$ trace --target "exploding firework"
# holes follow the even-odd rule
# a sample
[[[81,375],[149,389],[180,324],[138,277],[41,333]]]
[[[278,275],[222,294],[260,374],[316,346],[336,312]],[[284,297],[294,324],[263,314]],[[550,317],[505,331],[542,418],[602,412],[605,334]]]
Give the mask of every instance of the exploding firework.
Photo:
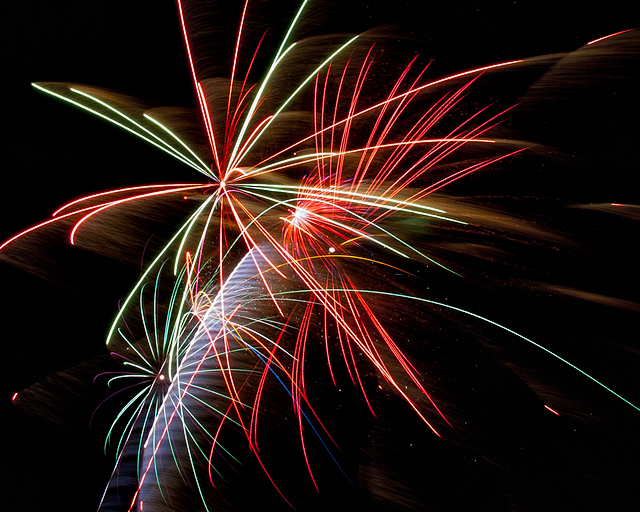
[[[508,248],[535,238],[542,246],[559,243],[560,235],[504,213],[497,219],[484,207],[437,195],[463,178],[517,158],[530,146],[496,135],[510,108],[474,101],[473,90],[495,72],[527,65],[524,61],[509,61],[437,78],[417,57],[388,72],[384,54],[369,33],[353,37],[304,34],[308,2],[291,11],[290,24],[268,32],[252,24],[253,4],[212,14],[208,5],[177,3],[200,115],[177,109],[155,108],[121,94],[83,85],[39,82],[34,87],[114,124],[206,177],[202,182],[174,183],[123,188],[80,198],[55,211],[52,218],[12,237],[1,247],[9,250],[47,232],[66,230],[70,243],[104,254],[118,252],[106,227],[112,214],[149,217],[149,211],[175,208],[169,216],[184,216],[176,230],[162,226],[152,244],[145,245],[143,273],[124,300],[106,338],[108,350],[123,369],[104,377],[126,398],[107,438],[116,448],[116,464],[100,509],[149,510],[220,507],[236,475],[245,472],[266,480],[283,504],[300,498],[287,472],[302,470],[310,488],[321,493],[338,474],[343,486],[366,492],[372,508],[383,507],[393,493],[377,484],[373,470],[351,465],[343,442],[335,437],[319,398],[330,386],[340,392],[347,387],[358,406],[353,415],[381,416],[380,395],[392,397],[416,418],[426,434],[469,445],[464,407],[454,403],[436,362],[429,363],[401,342],[435,320],[425,317],[436,312],[459,323],[458,330],[493,329],[563,364],[634,408],[638,408],[563,356],[466,306],[419,290],[406,277],[426,268],[443,279],[479,278],[455,258],[461,247],[447,242],[458,235],[477,242],[467,255],[488,257],[487,236],[505,239]],[[209,45],[209,24],[233,18],[239,27],[224,65],[202,49]],[[144,232],[130,219],[124,244],[131,255]],[[263,446],[275,439],[297,455],[284,457]],[[557,415],[544,392],[539,407]],[[257,463],[258,472],[241,467]]]

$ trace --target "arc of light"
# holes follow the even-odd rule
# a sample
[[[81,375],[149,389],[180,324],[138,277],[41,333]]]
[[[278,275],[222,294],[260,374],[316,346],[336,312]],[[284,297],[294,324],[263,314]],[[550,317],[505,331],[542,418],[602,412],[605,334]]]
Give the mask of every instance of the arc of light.
[[[326,288],[321,286],[313,276],[301,266],[299,262],[283,247],[275,240],[267,230],[258,223],[256,225],[276,251],[280,253],[296,272],[297,276],[309,287],[310,291],[329,312],[334,319],[342,328],[347,336],[353,340],[363,351],[367,352],[367,348],[338,312],[335,298],[330,297]],[[375,358],[368,359],[374,364],[387,380],[405,399],[409,405],[433,432],[439,437],[440,435],[424,416],[413,402],[401,389],[388,372],[383,364]]]
[[[185,232],[178,249],[174,266],[174,275],[177,274],[177,269],[180,259],[183,247],[186,243],[186,240],[193,226],[197,220],[197,216],[194,216],[189,222],[189,228]],[[207,201],[208,203],[212,198],[216,199],[211,207],[212,212],[214,210],[221,199],[221,193],[217,193],[211,196]],[[203,204],[198,210],[198,215],[204,210],[205,204],[204,202]]]
[[[128,378],[149,379],[152,374],[150,371],[148,374],[132,373],[128,373],[122,372],[122,374],[116,376],[109,379],[107,383],[107,387],[110,388],[113,381]],[[143,371],[147,371],[146,369]]]
[[[263,359],[265,357],[248,344],[248,348],[254,352],[262,361],[265,365],[266,369],[272,373],[280,383],[285,390],[296,404],[298,409],[307,421],[319,440],[323,445],[325,449],[350,484],[355,488],[355,486],[349,478],[333,455],[333,454],[322,438],[310,419],[298,403],[292,393],[268,362]],[[337,446],[337,444],[330,435],[329,433],[318,417],[313,408],[304,395],[303,397],[306,403],[315,417],[319,424],[332,442]],[[286,372],[288,377],[292,380],[292,386],[297,389],[298,387],[295,382],[284,367],[280,367]]]
[[[197,366],[193,371],[188,383],[185,385],[184,389],[179,397],[177,404],[174,404],[172,413],[166,423],[159,441],[154,444],[154,449],[138,487],[131,504],[130,510],[132,509],[144,482],[146,476],[152,464],[155,460],[156,455],[160,448],[160,444],[166,435],[173,420],[179,409],[183,408],[183,400],[198,373],[201,366],[214,346],[213,340],[209,345],[205,356],[201,358]],[[156,419],[153,424],[150,430],[149,436],[144,444],[146,446],[150,440],[151,434],[155,431],[158,415],[156,415]],[[161,409],[166,410],[167,401],[171,395],[167,393],[162,402]],[[176,378],[172,380],[174,387],[180,384],[176,384],[179,380],[181,364],[176,373]],[[217,293],[217,297],[222,297],[227,286],[226,282]],[[198,335],[195,335],[189,345],[190,349],[195,343]],[[226,322],[223,322],[227,315],[222,315],[223,324],[221,330],[226,329]],[[227,284],[238,269],[239,265],[231,273]],[[202,323],[204,332],[210,337],[208,329]],[[234,403],[236,399],[229,397]]]
[[[444,143],[440,143],[424,155],[391,184],[387,186],[385,193],[389,192],[392,196],[396,194],[401,190],[417,179],[450,154],[465,144],[467,140],[459,138],[459,142],[452,147],[447,147]],[[468,132],[468,137],[471,141],[495,126],[490,124],[499,117],[502,116],[513,107],[510,107],[488,119],[477,127]],[[442,106],[442,113],[438,117],[446,115],[451,107],[458,102],[457,96],[473,82],[478,78],[476,77],[458,92]],[[451,131],[451,135],[461,131],[464,126],[483,112],[490,107],[486,106],[466,119],[458,126]],[[395,164],[388,169],[387,174],[388,176],[400,162],[399,159]],[[484,167],[487,163],[491,163],[496,160],[490,160],[481,164],[477,164],[478,169]],[[392,193],[393,187],[398,190]],[[440,181],[445,181],[449,178],[446,178]],[[458,171],[454,176],[460,174]],[[516,153],[509,153],[509,156]],[[451,103],[454,99],[456,103]],[[415,169],[420,169],[416,172],[415,173]],[[431,186],[425,190],[431,189]]]
[[[324,132],[335,128],[350,121],[355,118],[394,101],[401,99],[409,95],[451,80],[476,73],[480,73],[487,70],[520,63],[525,61],[520,59],[477,68],[464,72],[442,78],[428,83],[378,103],[332,124],[313,134],[289,146],[267,158],[257,165],[260,165],[288,151],[302,143],[319,135]]]
[[[183,36],[184,41],[187,52],[190,68],[194,84],[198,84],[198,82],[192,57],[189,41],[187,35],[186,25],[184,17],[183,9],[181,0],[177,0],[180,19]]]
[[[429,261],[457,275],[460,275],[438,262],[430,258],[387,230],[344,207],[328,201],[323,201],[317,200],[325,204],[339,209],[369,225],[374,227],[413,251]],[[379,245],[406,258],[410,258],[407,255],[380,241],[367,233],[315,213],[312,211],[308,211],[309,214],[328,223],[351,232]]]
[[[178,312],[175,316],[173,328],[171,330],[171,320],[174,316],[174,308],[182,281],[186,274],[186,269],[184,266],[177,278],[172,291],[169,303],[162,340],[162,350],[166,358],[167,348],[167,343],[172,344],[174,339],[178,338],[178,333],[181,332],[184,327],[185,322],[184,317],[181,316],[182,306],[178,307]],[[169,367],[169,373],[171,373],[171,369]]]
[[[356,110],[358,100],[363,89],[365,81],[371,69],[372,63],[370,56],[374,46],[371,46],[363,63],[359,71],[351,98],[349,102],[348,117]],[[339,145],[341,152],[346,149],[351,129],[353,124],[350,120],[344,127],[343,131],[340,137]],[[338,183],[342,181],[344,158],[344,154],[338,158],[336,165],[335,182]],[[333,138],[336,132],[332,130],[331,137],[331,147],[333,147]],[[337,113],[337,103],[334,112],[334,118]],[[346,67],[343,76],[346,76]],[[340,86],[342,88],[342,77]]]
[[[118,189],[108,191],[94,194],[83,197],[68,203],[52,213],[52,217],[56,217],[61,212],[75,204],[98,197],[136,190],[141,190],[153,188],[183,187],[199,186],[206,187],[207,185],[192,183],[185,183],[183,184],[169,184],[147,185],[137,186]],[[96,205],[91,207],[94,208],[98,207],[100,205]],[[77,213],[77,211],[71,213]]]
[[[173,407],[173,411],[166,424],[160,437],[160,440],[156,443],[152,454],[151,455],[145,471],[141,478],[137,489],[134,495],[128,512],[132,510],[136,502],[137,498],[152,464],[155,464],[155,459],[160,447],[162,441],[166,435],[173,420],[178,412],[178,410],[182,408],[182,402],[188,391],[188,388],[197,374],[198,369],[196,369],[190,379],[181,395],[179,396],[178,403]],[[167,393],[163,401],[162,407],[164,408],[166,401],[171,396]],[[154,432],[155,421],[150,430],[150,434]],[[205,361],[202,358],[200,365]],[[159,415],[156,414],[156,421]]]
[[[167,132],[170,135],[188,151],[203,167],[207,175],[213,177],[209,168],[198,156],[190,147],[186,144],[175,134],[168,128],[157,120],[152,117],[148,114],[144,112],[143,116],[151,121]]]
[[[287,41],[294,27],[308,2],[308,0],[304,0],[294,18],[291,23],[285,36],[276,54],[276,60],[278,60]]]
[[[427,260],[440,267],[459,276],[459,274],[427,256],[402,240],[381,227],[373,223],[345,208],[340,207],[332,203],[325,201],[325,203],[343,210],[349,214],[356,217],[366,223],[372,225],[392,238],[393,238]],[[254,218],[245,226],[243,226],[243,231],[247,231],[253,223],[259,226],[258,221],[259,218],[278,206],[289,205],[293,204],[299,200],[297,198],[281,201],[274,198],[253,192],[253,195],[274,203],[271,207],[267,208]],[[342,227],[359,235],[359,237],[363,237],[403,256],[409,258],[406,255],[390,247],[375,239],[372,236],[336,222],[330,221],[335,225]],[[459,223],[466,224],[464,222],[442,217],[442,219],[449,220]],[[320,215],[314,214],[318,218],[329,220]],[[276,267],[272,266],[276,272]]]
[[[245,133],[257,107],[265,87],[271,75],[275,70],[281,59],[285,57],[286,55],[295,45],[294,43],[278,58],[275,59],[273,63],[262,82],[250,107],[248,112],[245,117],[245,120],[238,136],[233,150],[229,159],[230,167],[235,167],[237,166],[232,164],[236,161],[235,156],[243,139]]]
[[[109,345],[118,321],[122,318],[123,313],[133,296],[149,274],[155,265],[162,259],[169,248],[178,238],[191,222],[193,218],[197,217],[203,209],[214,196],[210,196],[203,204],[191,217],[174,235],[168,243],[164,247],[157,256],[147,268],[132,290],[123,302],[110,328],[106,338],[106,344]]]
[[[334,207],[336,207],[335,203],[329,203],[328,200],[335,199],[339,201],[354,203],[358,206],[370,206],[388,211],[395,211],[406,212],[426,217],[439,219],[464,225],[467,225],[468,223],[456,219],[414,210],[410,208],[391,206],[382,203],[354,199],[346,197],[333,197],[321,194],[314,195],[305,193],[304,199],[311,198],[314,200],[326,200],[324,204],[330,204]],[[386,201],[388,200],[383,197],[377,197],[373,196],[371,199]],[[375,222],[370,223],[377,226]],[[346,210],[351,214],[351,210]]]
[[[154,373],[151,371],[152,365],[146,357],[136,348],[134,344],[132,344],[122,332],[121,329],[118,329],[118,332],[124,340],[128,346],[130,348],[146,363],[147,367],[142,366],[138,364],[133,363],[130,361],[125,361],[123,364],[127,366],[130,366],[149,373],[150,376]]]
[[[233,90],[233,86],[237,63],[239,48],[240,41],[247,8],[248,4],[248,0],[245,0],[236,42],[233,61],[230,81],[228,97],[227,112],[226,119],[228,123],[230,111],[231,99]],[[227,124],[225,132],[225,145],[226,143],[226,133],[230,125]]]
[[[313,187],[304,185],[304,191],[311,190],[309,191],[318,192],[321,197],[328,197],[321,194],[326,192],[339,193],[343,195],[345,201],[349,201],[352,196],[378,200],[394,203],[400,205],[404,205],[416,208],[433,211],[440,213],[446,213],[446,211],[436,208],[405,201],[375,196],[368,194],[359,193],[350,191],[345,193],[339,189],[333,188],[329,188]],[[301,187],[293,185],[281,185],[259,184],[238,184],[238,188],[243,188],[265,190],[275,190],[276,192],[280,189],[291,189],[291,191],[298,191]]]
[[[0,246],[0,251],[5,247],[17,239],[29,233],[47,225],[60,221],[73,215],[97,209],[104,205],[104,203],[79,209],[56,217],[38,224],[19,233],[7,240]],[[63,209],[71,205],[90,198],[122,191],[130,190],[128,189],[120,189],[122,190],[113,191],[97,194],[80,199],[66,205],[54,213],[54,215],[58,213]],[[185,188],[204,188],[209,185],[192,185]],[[132,190],[143,188],[154,188],[157,186],[146,186],[144,187],[135,187],[129,188]],[[158,187],[163,187],[170,186],[172,185],[158,185]],[[135,196],[134,199],[142,196]],[[110,202],[107,205],[114,203]]]
[[[438,182],[427,187],[414,195],[413,198],[416,200],[422,199],[427,195],[431,194],[455,181],[462,178],[487,166],[524,151],[528,150],[530,148],[521,148],[505,155],[499,156],[484,162],[479,163],[462,170]]]
[[[387,111],[387,106],[381,109],[373,127],[366,146],[370,146],[375,137],[379,145],[385,139],[397,120],[411,103],[412,97],[401,101],[392,112],[390,117],[387,121],[383,123],[383,119]],[[359,187],[363,181],[377,153],[377,150],[368,155],[362,155],[358,164],[355,175],[360,174],[360,178],[352,183],[351,189]],[[393,97],[397,92],[412,67],[417,59],[416,55],[405,68],[390,92],[389,97]],[[417,124],[413,126],[405,136],[404,140],[411,139],[414,132],[422,122],[423,119],[428,116],[431,109],[429,109],[423,116]],[[413,81],[409,88],[412,89],[416,86],[430,65],[432,61],[430,61]],[[355,110],[354,100],[357,102],[360,91],[353,93],[352,105]],[[419,129],[420,135],[427,131]],[[381,127],[381,133],[378,132]]]
[[[201,501],[204,507],[206,512],[209,512],[209,508],[206,503],[201,486],[200,481],[197,475],[192,453],[191,443],[187,442],[185,444],[190,463],[194,481],[195,481]],[[183,410],[187,412],[192,419],[196,419],[192,416],[191,412],[180,403],[179,405],[181,410],[181,419],[180,423],[186,440],[188,434],[196,448],[201,452],[203,456],[207,455],[200,447],[190,430],[188,429],[184,418],[184,414]],[[155,456],[154,458],[154,466],[156,465]]]
[[[242,153],[237,156],[236,160],[233,160],[233,154],[231,161],[236,162],[240,162],[245,155],[249,152],[252,147],[275,119],[316,74],[337,55],[359,37],[356,35],[345,43],[332,54],[315,69],[298,87],[285,101],[273,115],[269,121],[255,137],[253,142]],[[236,144],[237,149],[238,144]]]
[[[206,126],[210,141],[216,164],[220,169],[220,163],[218,157],[214,134],[204,94],[202,90],[200,82],[198,81],[192,56],[185,22],[183,8],[181,0],[177,0],[180,19],[183,36],[188,58],[193,81],[196,88],[201,112]]]
[[[587,45],[591,45],[593,44],[617,35],[633,30],[634,29],[626,29],[603,37],[593,40],[587,43]]]
[[[124,430],[125,433],[135,417],[142,409],[145,401],[152,393],[151,386],[148,386],[136,394],[118,413],[115,419],[112,423],[107,434],[104,445],[104,451],[106,455],[107,446],[111,444],[111,437],[116,425],[124,415],[129,408],[136,403],[139,398],[146,393],[146,397],[137,405],[133,414],[128,420]],[[121,453],[120,449],[124,435],[123,433],[116,449],[118,453]]]
[[[116,463],[110,477],[109,482],[110,483],[116,472],[124,453],[123,451],[122,451],[118,454]],[[100,506],[101,506],[106,496],[107,492],[109,488],[109,484],[108,484],[104,491],[102,496],[100,500]],[[128,442],[133,430],[130,430],[127,436],[127,442]],[[148,411],[151,409],[149,407]],[[147,414],[148,417],[148,412]]]
[[[183,161],[187,161],[192,167],[197,168],[196,163],[192,161],[185,155],[172,146],[167,142],[143,126],[127,115],[105,102],[83,91],[73,88],[68,88],[73,92],[86,97],[94,101],[119,115],[163,144],[171,151],[176,154],[175,157]],[[203,170],[199,168],[199,172],[204,172],[204,174],[209,175],[209,169],[191,149],[173,133],[159,123],[152,119],[146,113],[142,116],[155,122],[171,135],[196,158],[203,168]]]
[[[246,116],[244,122],[229,160],[232,168],[236,166],[231,164],[235,161],[234,158],[238,150],[239,146],[248,127],[248,125],[256,109],[268,81],[271,75],[275,70],[282,59],[293,47],[295,43],[288,47],[286,51],[282,52],[285,46],[293,29],[296,24],[306,5],[309,0],[304,0],[294,18],[290,24],[287,32],[281,43],[280,47],[277,52],[273,62],[267,74],[263,80]],[[242,160],[238,157],[238,161]]]
[[[293,204],[299,200],[297,198],[291,199],[284,201],[280,201],[268,196],[264,196],[260,194],[251,193],[256,196],[274,203],[273,205],[266,209],[261,212],[256,217],[252,218],[246,226],[242,225],[242,229],[241,233],[246,232],[253,224],[257,224],[260,217],[267,214],[271,210],[279,206],[288,205]],[[436,261],[423,254],[405,242],[400,239],[397,240],[402,243],[412,250],[419,254],[419,255],[435,264],[440,266],[446,270],[455,274],[460,275],[456,273],[440,264]],[[372,241],[392,250],[395,250],[392,248],[390,248],[381,242],[379,242],[369,235],[358,231],[354,231],[359,235],[357,238],[363,237],[372,240]],[[432,217],[440,218],[444,220],[448,220],[462,224],[467,224],[464,222],[453,219],[449,219],[446,217],[441,217],[436,215],[432,215],[426,214],[419,212],[412,212],[409,210],[402,210],[405,211],[409,211],[409,212]],[[373,225],[387,234],[393,238],[397,238],[385,230],[374,224],[370,222],[368,223]],[[271,264],[274,271],[280,273],[275,266]],[[423,207],[425,208],[435,210],[435,208]],[[281,217],[284,220],[291,223],[289,220]],[[369,222],[365,219],[361,219],[366,223]],[[346,211],[351,214],[352,212],[347,209]],[[403,256],[407,257],[405,254],[399,253]],[[394,201],[399,203],[401,201]],[[317,217],[325,218],[321,216]],[[439,211],[444,211],[442,210],[436,210]],[[300,227],[296,226],[298,229]],[[254,245],[256,243],[252,242]],[[349,229],[348,227],[345,229]],[[240,238],[241,234],[238,238]]]
[[[282,59],[293,47],[295,44],[294,42],[287,50],[283,52],[285,46],[293,29],[296,24],[306,5],[309,0],[304,0],[294,18],[290,24],[287,32],[281,43],[280,47],[277,52],[273,62],[267,74],[262,82],[254,100],[247,114],[229,161],[232,167],[236,167],[231,163],[235,162],[234,158],[251,119],[269,79],[271,75],[275,70]],[[242,160],[239,156],[238,161]]]
[[[552,351],[528,338],[502,325],[487,318],[466,310],[447,304],[431,300],[418,297],[381,291],[371,290],[359,290],[359,293],[367,293],[399,297],[432,304],[459,312],[473,317],[488,323],[508,332],[540,349],[554,357],[580,373],[598,385],[635,409],[640,411],[640,407],[635,405],[592,376],[562,357]],[[345,289],[326,290],[329,291],[349,291]]]
[[[161,350],[160,351],[158,332],[158,305],[159,291],[160,277],[165,264],[168,262],[165,260],[158,271],[156,278],[154,287],[153,304],[153,325],[154,339],[157,357],[160,358]],[[151,339],[148,339],[148,343],[151,348],[152,346]],[[141,311],[142,315],[144,319],[144,313],[145,312]],[[142,289],[140,294],[142,302]],[[176,285],[181,281],[177,280]]]
[[[229,204],[237,223],[242,228],[241,233],[245,242],[249,248],[255,248],[256,252],[258,252],[271,268],[272,268],[284,278],[286,277],[271,261],[254,240],[248,230],[248,226],[245,227],[240,218],[238,213],[230,201]],[[279,313],[284,317],[281,309],[275,298],[271,289],[266,282],[263,275],[263,272],[259,272],[259,276],[272,299],[275,306]],[[257,221],[243,205],[241,202],[237,202],[239,208],[251,219],[251,224],[255,220]],[[250,255],[256,268],[260,268],[252,250],[248,254]],[[263,229],[259,222],[254,222],[261,232]]]
[[[438,413],[450,427],[454,428],[449,421],[426,390],[419,381],[416,375],[418,372],[416,369],[402,352],[392,338],[383,327],[375,315],[358,290],[347,276],[346,279],[361,303],[370,319],[374,324],[378,332],[383,338],[387,346],[407,374],[418,388],[429,400]],[[374,345],[372,346],[379,358],[380,356]],[[388,375],[391,376],[391,371]]]
[[[346,212],[350,215],[360,220],[366,224],[371,225],[378,229],[430,262],[456,275],[460,276],[460,274],[448,268],[442,264],[431,258],[394,235],[387,230],[345,208],[328,201],[321,201],[328,205],[342,210]],[[309,211],[308,213],[329,223],[361,236],[406,258],[410,258],[407,255],[383,243],[366,233],[350,227]],[[258,197],[274,202],[274,206],[289,204],[297,201],[297,198],[284,201],[279,201],[273,198],[254,193]],[[455,222],[460,222],[453,219],[449,219]]]
[[[159,353],[154,352],[152,343],[151,342],[151,338],[147,324],[146,317],[146,313],[144,307],[144,292],[146,284],[141,287],[139,298],[140,315],[146,340],[151,352],[152,359],[158,360]],[[154,328],[155,326],[155,310],[154,312]],[[155,309],[155,303],[154,305],[154,311]],[[156,344],[157,347],[157,341]]]
[[[420,144],[437,144],[418,160],[418,164],[429,158],[432,153],[447,143],[452,143],[456,146],[448,150],[444,156],[448,155],[453,152],[464,144],[471,142],[477,142],[483,144],[495,144],[497,141],[490,139],[478,139],[471,137],[447,137],[440,139],[431,139],[413,140],[398,142],[394,142],[346,151],[342,154],[358,153],[372,150],[376,150],[367,163],[365,170],[358,181],[358,187],[364,181],[365,173],[373,160],[378,149],[385,148],[398,148],[404,146],[412,146]],[[369,188],[375,190],[386,180],[410,151],[406,149],[402,152],[394,152],[392,156],[396,163],[391,163],[389,158],[385,163],[383,168],[385,171],[381,177],[376,176]],[[401,175],[395,182],[388,186],[387,191],[395,187],[406,175]],[[414,164],[411,169],[418,165]],[[409,174],[408,170],[405,174]]]
[[[271,120],[273,116],[268,116],[261,121],[258,125],[247,138],[243,146],[240,150],[241,154],[247,146],[258,133],[260,129],[263,125]],[[229,170],[226,174],[227,178],[233,171],[237,169],[230,161]],[[245,172],[241,171],[243,174]]]
[[[213,153],[217,168],[221,170],[221,167],[216,145],[215,136],[213,129],[213,125],[211,121],[211,118],[205,96],[202,87],[200,83],[196,83],[196,88],[201,107],[201,110],[203,114],[204,123]]]
[[[219,299],[223,302],[224,294],[227,290],[229,280],[223,283],[220,289],[207,309],[208,312],[212,308],[215,301]],[[178,313],[178,317],[182,316],[182,311],[186,303],[186,299],[188,294],[189,282],[187,282],[187,285],[183,291],[182,297]],[[180,368],[184,365],[179,361],[178,348],[176,345],[176,352],[175,356],[176,360],[176,371],[175,376],[179,377]],[[198,329],[194,331],[194,338],[185,349],[186,353],[195,342],[195,337],[200,328],[199,326]],[[176,322],[173,332],[172,337],[177,338],[179,326]],[[234,268],[228,279],[229,279],[233,276],[236,269]],[[171,362],[174,356],[172,351],[169,358]],[[174,376],[171,374],[171,380],[174,381]],[[215,207],[215,203],[211,210],[212,213]],[[197,315],[194,315],[199,319],[201,318]],[[183,274],[187,271],[183,270]],[[187,231],[191,228],[189,227]],[[171,366],[169,368],[171,371]],[[179,251],[180,254],[181,249]]]
[[[298,164],[302,164],[315,161],[319,157],[329,157],[338,156],[339,153],[335,152],[318,152],[316,153],[311,153],[293,157],[268,165],[258,168],[255,167],[244,173],[243,179],[262,173],[267,170],[276,167],[280,170],[279,166],[293,162],[297,162]]]
[[[35,83],[30,84],[37,89],[55,97],[63,100],[106,120],[142,139],[182,162],[200,172],[203,172],[196,164],[185,159],[178,154],[171,151],[150,139],[140,133],[105,115],[62,95],[49,90]]]
[[[214,203],[211,207],[208,219],[210,219],[220,198],[218,194],[211,196],[197,211],[191,219],[185,223],[186,229],[178,250],[173,273],[177,274],[177,265],[185,243],[186,243],[186,238],[194,224],[209,202],[215,197]],[[187,282],[183,290],[177,314],[177,318],[181,318],[183,314],[183,310],[187,302],[187,297],[190,293],[190,285],[191,287],[190,276],[189,263],[187,262],[182,271],[182,276],[187,275]],[[171,351],[169,355],[169,365],[170,377],[172,381],[174,377],[171,364],[175,357],[176,363],[176,377],[178,375],[180,364],[179,357],[180,348],[178,344],[174,344],[175,350]],[[179,339],[179,333],[181,326],[179,322],[175,322],[172,334],[172,339]],[[190,347],[188,346],[183,350],[187,351]]]
[[[291,167],[291,165],[280,167],[279,166],[302,159],[308,158],[308,161],[298,162],[302,164],[318,159],[316,158],[334,157],[361,152],[386,148],[433,143],[465,143],[469,142],[486,143],[492,144],[497,142],[495,140],[489,139],[461,138],[443,138],[439,139],[427,139],[411,141],[405,141],[394,143],[390,143],[336,152],[322,152],[307,154],[290,158],[271,164],[261,167],[254,167],[248,170],[245,174],[245,178],[260,174],[267,170],[276,167],[278,171],[282,168]]]
[[[29,228],[15,235],[3,243],[0,247],[0,251],[5,247],[17,239],[35,230],[45,226],[64,219],[73,215],[94,209],[99,207],[100,205],[88,207],[65,214],[43,222]]]
[[[418,139],[428,132],[452,107],[456,99],[468,85],[468,84],[445,101],[443,97],[433,104],[411,128],[404,137],[402,142],[415,140],[415,133]],[[369,186],[368,190],[376,190],[385,181],[408,154],[411,148],[406,147],[401,150],[397,149],[386,159],[380,170],[374,177]],[[378,138],[380,142],[385,139],[397,120],[417,94],[410,97],[405,97],[396,107],[390,119],[386,122]],[[361,159],[358,170],[361,174],[357,184],[361,185],[378,152],[374,151],[365,162],[365,154]],[[389,105],[384,105],[377,116],[376,125],[381,124],[383,115]],[[419,159],[419,163],[427,158],[436,149],[434,147]],[[453,135],[449,134],[444,137],[450,140]],[[372,133],[372,138],[376,134]]]
[[[70,236],[70,242],[73,246],[75,234],[79,227],[87,220],[94,215],[100,212],[117,205],[146,197],[150,197],[170,193],[196,189],[194,188],[203,188],[203,185],[192,187],[185,187],[174,189],[165,190],[143,194],[110,202],[99,207],[90,213],[86,215],[75,224]]]

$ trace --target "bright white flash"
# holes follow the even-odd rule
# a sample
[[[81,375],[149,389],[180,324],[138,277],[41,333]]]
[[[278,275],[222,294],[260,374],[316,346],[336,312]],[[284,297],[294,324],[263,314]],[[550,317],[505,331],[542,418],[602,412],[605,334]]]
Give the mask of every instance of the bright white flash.
[[[307,210],[306,209],[297,207],[294,211],[293,213],[294,221],[302,221],[308,214]]]

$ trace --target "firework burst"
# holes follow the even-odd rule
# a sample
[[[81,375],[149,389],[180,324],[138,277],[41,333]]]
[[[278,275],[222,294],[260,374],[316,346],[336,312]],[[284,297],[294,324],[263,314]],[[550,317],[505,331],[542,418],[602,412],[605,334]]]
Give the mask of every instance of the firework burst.
[[[108,351],[125,369],[110,379],[132,396],[115,420],[108,441],[118,433],[116,466],[102,503],[102,509],[154,510],[178,508],[185,488],[192,490],[205,510],[213,509],[221,482],[242,463],[233,449],[238,433],[278,493],[281,485],[260,448],[262,398],[269,393],[282,398],[295,425],[306,472],[316,491],[320,486],[307,445],[319,442],[348,482],[350,474],[340,463],[339,449],[311,398],[309,373],[317,378],[320,361],[334,387],[353,385],[372,416],[378,414],[370,397],[372,384],[399,397],[435,437],[456,437],[455,409],[431,390],[438,387],[401,348],[383,305],[385,300],[428,303],[493,326],[549,354],[604,388],[598,380],[538,343],[471,311],[399,289],[389,276],[408,274],[404,261],[427,266],[458,277],[463,270],[442,253],[432,253],[420,237],[402,225],[411,222],[454,230],[465,226],[474,208],[462,208],[461,216],[451,212],[433,194],[463,178],[525,151],[525,144],[490,136],[508,112],[488,102],[462,114],[466,96],[487,72],[519,65],[522,61],[504,62],[437,79],[414,57],[381,89],[379,85],[381,51],[368,37],[315,36],[295,39],[309,6],[303,1],[274,44],[269,33],[249,30],[253,6],[248,0],[237,13],[238,28],[225,78],[209,55],[195,51],[206,43],[207,7],[178,1],[178,11],[200,115],[196,122],[174,109],[150,108],[124,95],[82,85],[40,82],[33,87],[97,116],[152,145],[205,177],[204,181],[123,188],[80,198],[58,209],[51,218],[7,240],[0,249],[56,225],[68,228],[70,244],[82,244],[82,238],[104,214],[149,200],[180,197],[192,208],[185,222],[159,246],[121,306],[107,336]],[[266,47],[276,48],[267,59]]]

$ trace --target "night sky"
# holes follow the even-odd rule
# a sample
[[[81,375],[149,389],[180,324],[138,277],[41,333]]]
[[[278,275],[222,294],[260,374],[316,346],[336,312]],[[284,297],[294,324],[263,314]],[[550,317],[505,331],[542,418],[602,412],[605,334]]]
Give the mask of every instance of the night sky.
[[[36,0],[32,2],[12,2],[5,19],[3,69],[3,161],[0,239],[44,219],[60,205],[85,193],[138,184],[180,179],[172,159],[103,122],[32,89],[31,81],[68,81],[110,88],[162,105],[192,106],[194,99],[175,7],[171,0],[114,0],[110,2]],[[8,447],[4,454],[4,500],[11,504],[10,510],[94,510],[109,475],[110,464],[101,453],[103,431],[91,431],[87,425],[56,425],[13,408],[11,395],[67,366],[101,355],[103,339],[120,299],[139,271],[86,252],[59,249],[50,259],[64,258],[63,265],[38,259],[43,279],[0,261],[0,323],[5,354],[2,384],[3,438]],[[506,60],[571,51],[598,37],[634,27],[625,1],[600,2],[597,8],[578,2],[521,1],[431,2],[347,1],[351,8],[330,22],[328,31],[357,32],[387,23],[435,62],[431,72],[436,76]],[[544,175],[515,174],[502,184],[508,194],[557,196],[559,202],[584,201],[640,204],[637,152],[639,103],[637,97],[640,63],[626,60],[626,70],[613,69],[608,84],[574,83],[565,93],[579,105],[549,118],[547,133],[539,119],[530,137],[559,149],[563,156],[549,166],[560,170],[565,158],[580,158],[587,170],[573,186],[576,174],[548,183]],[[637,329],[639,275],[632,265],[632,249],[638,226],[638,217],[607,234],[594,225],[581,234],[597,242],[579,247],[588,260],[579,271],[585,284],[592,278],[610,294],[635,305],[636,309],[598,313],[598,335],[623,348],[598,357],[597,343],[585,337],[584,363],[591,369],[603,368],[602,378],[612,378],[621,394],[640,400],[635,369],[640,362]],[[597,453],[614,453],[603,457],[614,474],[624,474],[615,451],[623,449],[623,437],[640,426],[640,414],[596,392],[594,412],[607,418],[602,432],[623,432],[613,440],[599,434]],[[555,331],[554,321],[532,318],[529,326],[534,332]],[[588,312],[577,306],[568,313],[575,327]],[[518,118],[515,129],[527,137],[526,116]],[[636,502],[630,494],[622,499],[630,511]],[[78,397],[79,410],[94,397]],[[637,438],[629,453],[640,453]]]

